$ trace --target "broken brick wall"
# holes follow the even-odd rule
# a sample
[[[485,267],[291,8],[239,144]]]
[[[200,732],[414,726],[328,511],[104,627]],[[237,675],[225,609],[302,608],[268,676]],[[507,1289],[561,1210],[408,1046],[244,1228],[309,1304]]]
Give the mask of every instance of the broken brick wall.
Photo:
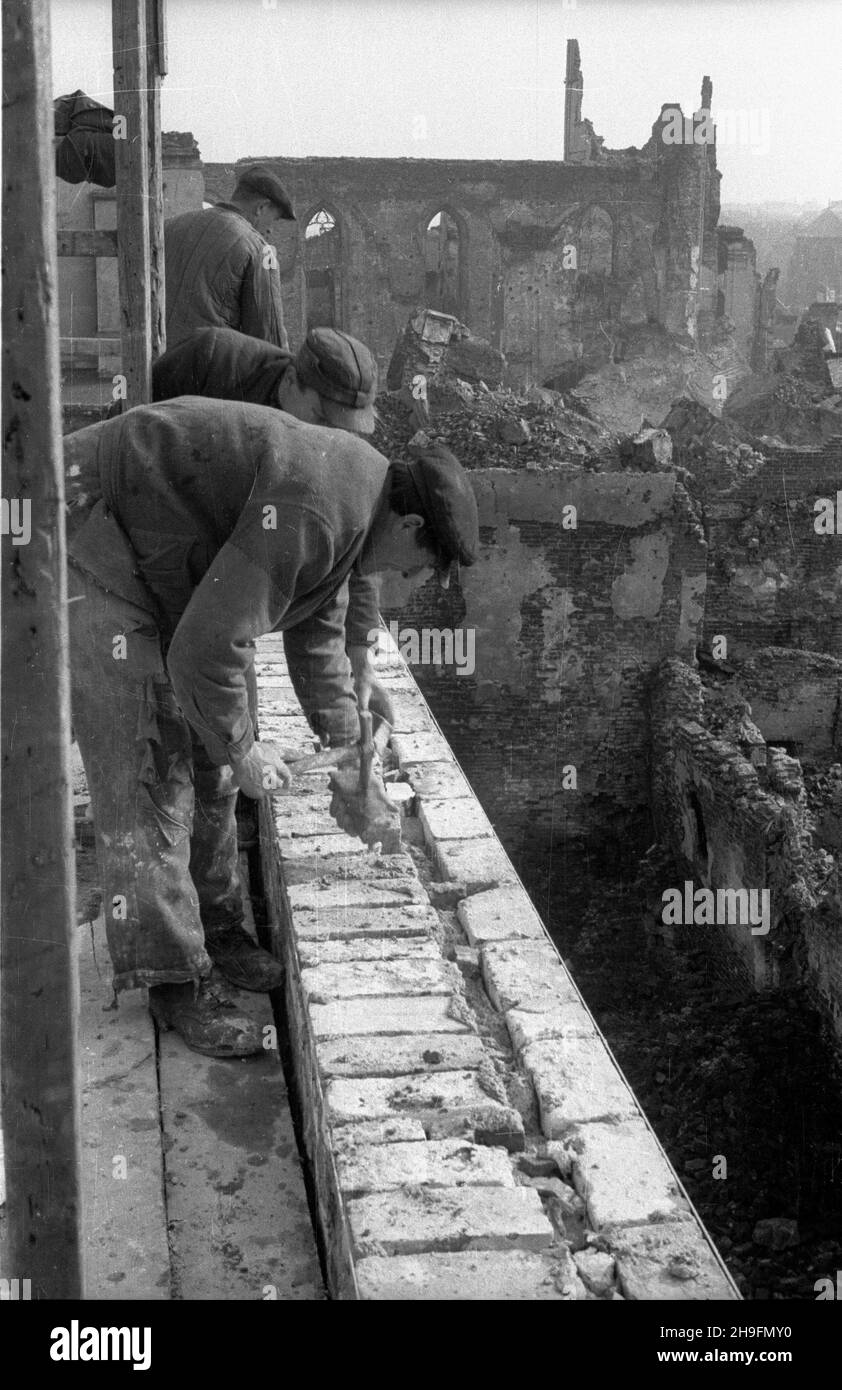
[[[583,846],[614,864],[629,863],[651,843],[644,680],[651,667],[665,655],[678,653],[692,660],[701,620],[706,554],[703,538],[685,493],[672,474],[624,472],[600,475],[569,464],[544,471],[474,470],[469,474],[478,499],[482,543],[479,561],[444,592],[433,581],[408,598],[389,586],[383,591],[383,616],[397,623],[399,632],[463,628],[475,630],[475,671],[460,675],[456,666],[413,665],[412,671],[517,868],[528,880],[568,846]],[[564,526],[564,507],[576,507],[576,530]]]
[[[703,186],[698,176],[699,159],[709,159],[709,147],[656,147],[651,141],[646,153],[630,149],[607,164],[566,164],[559,162],[331,158],[273,159],[293,200],[298,221],[281,225],[275,236],[291,340],[302,338],[308,319],[308,222],[322,208],[335,219],[338,237],[335,276],[336,323],[371,346],[384,376],[393,348],[414,307],[430,303],[427,232],[429,221],[441,210],[458,233],[459,265],[453,280],[456,316],[507,355],[511,385],[541,384],[582,360],[605,361],[621,325],[661,321],[687,332],[698,297],[699,271],[694,255],[700,221],[715,226],[718,213],[718,175]],[[235,182],[235,165],[205,164],[205,197],[209,202],[228,198]],[[704,256],[716,255],[714,234]]]
[[[704,627],[706,643],[718,635],[727,639],[726,655],[746,656],[764,646],[788,646],[842,656],[842,534],[828,535],[817,533],[815,504],[820,497],[834,499],[842,481],[842,441],[836,439],[822,448],[765,446],[766,462],[725,491],[704,497],[704,478],[699,479],[700,500],[710,551]]]
[[[830,761],[842,759],[842,661],[821,653],[787,648],[767,648],[739,664],[739,685],[751,705],[753,719],[767,743],[782,746],[805,765],[824,766]]]
[[[715,735],[706,725],[705,696],[698,674],[680,660],[667,660],[653,674],[648,689],[651,741],[651,786],[653,811],[659,840],[673,855],[678,877],[659,886],[660,890],[681,889],[687,879],[694,887],[769,890],[769,934],[753,934],[749,923],[694,924],[675,929],[674,945],[707,948],[717,975],[748,988],[767,989],[788,985],[803,985],[842,1043],[842,907],[838,891],[838,873],[828,852],[814,846],[815,825],[799,763],[777,748],[752,747],[753,762],[733,740]],[[758,687],[758,669],[749,667],[745,689]]]

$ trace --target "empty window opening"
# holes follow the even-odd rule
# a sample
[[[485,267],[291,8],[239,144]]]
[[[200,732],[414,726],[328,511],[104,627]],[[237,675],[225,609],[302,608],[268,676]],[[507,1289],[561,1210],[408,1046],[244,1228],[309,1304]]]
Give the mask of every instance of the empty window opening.
[[[695,824],[697,852],[700,859],[707,860],[708,852],[708,847],[701,805],[695,791],[691,789],[688,796],[689,805],[694,817]]]
[[[307,327],[322,326],[337,327],[341,325],[341,233],[336,217],[324,207],[316,211],[306,224],[304,249],[307,317]]]
[[[305,230],[305,239],[310,240],[330,234],[336,230],[336,219],[325,209],[320,209],[310,220]]]
[[[427,308],[462,318],[461,277],[462,273],[460,237],[457,222],[442,209],[434,215],[428,223],[425,236],[426,276],[425,281]]]
[[[611,275],[613,270],[613,239],[614,229],[612,217],[602,207],[592,206],[585,214],[580,227],[579,270],[592,274]]]

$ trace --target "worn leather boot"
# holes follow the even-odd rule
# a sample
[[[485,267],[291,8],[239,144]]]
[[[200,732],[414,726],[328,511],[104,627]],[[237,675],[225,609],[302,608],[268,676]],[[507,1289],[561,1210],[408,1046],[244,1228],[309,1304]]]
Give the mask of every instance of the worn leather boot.
[[[263,1053],[262,1029],[258,1023],[238,1012],[232,1000],[217,983],[203,980],[196,989],[194,983],[157,985],[149,988],[149,1010],[161,1028],[178,1032],[189,1048],[210,1056],[223,1058],[248,1056]]]
[[[256,992],[267,992],[280,986],[283,982],[283,969],[280,963],[270,954],[257,945],[250,935],[240,926],[229,925],[224,928],[205,932],[206,949],[217,968],[234,987]]]

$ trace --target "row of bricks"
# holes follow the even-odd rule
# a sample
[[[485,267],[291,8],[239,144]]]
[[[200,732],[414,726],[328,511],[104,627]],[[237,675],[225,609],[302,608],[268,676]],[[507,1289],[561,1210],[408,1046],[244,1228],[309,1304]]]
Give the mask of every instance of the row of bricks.
[[[535,1190],[515,1186],[509,1159],[501,1147],[479,1148],[474,1139],[518,1148],[520,1117],[487,1093],[479,1079],[485,1052],[462,1008],[453,1010],[457,981],[434,941],[435,919],[413,872],[371,880],[366,872],[348,877],[347,857],[361,853],[325,823],[322,796],[309,802],[303,822],[287,804],[276,820],[284,859],[290,866],[310,862],[328,872],[290,888],[306,996],[337,1154],[337,1170],[356,1256],[359,1289],[364,1297],[446,1296],[493,1297],[496,1286],[518,1297],[578,1297],[559,1278],[552,1229]],[[488,995],[505,1016],[519,1057],[536,1085],[545,1130],[568,1132],[571,1094],[577,1121],[622,1118],[605,1146],[602,1125],[593,1125],[590,1145],[577,1142],[574,1179],[585,1197],[594,1227],[606,1232],[617,1223],[616,1195],[605,1182],[606,1168],[623,1173],[629,1160],[649,1178],[632,1220],[671,1219],[683,1264],[696,1270],[695,1284],[715,1282],[718,1271],[700,1260],[695,1224],[686,1220],[665,1162],[665,1174],[652,1171],[649,1134],[494,835],[440,734],[427,728],[410,688],[405,709],[395,691],[399,733],[392,743],[415,792],[424,838],[440,873],[475,894],[460,905],[460,921],[472,946],[480,950]],[[650,1199],[660,1180],[669,1200],[653,1207]],[[488,1251],[480,1257],[440,1252]],[[604,1102],[599,1117],[593,1113],[596,1095]],[[482,1131],[482,1117],[491,1114],[492,1128]]]

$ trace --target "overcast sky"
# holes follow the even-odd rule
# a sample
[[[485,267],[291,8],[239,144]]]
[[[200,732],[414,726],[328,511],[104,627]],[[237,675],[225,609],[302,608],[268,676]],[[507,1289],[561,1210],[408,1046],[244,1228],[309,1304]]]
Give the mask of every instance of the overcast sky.
[[[566,38],[579,39],[585,83],[584,111],[610,148],[644,144],[663,101],[679,101],[687,113],[698,107],[702,74],[712,76],[724,202],[799,201],[825,203],[842,197],[842,110],[839,85],[842,49],[842,0],[671,0],[391,0],[167,0],[169,68],[161,99],[164,130],[192,130],[206,161],[232,161],[240,157],[328,155],[541,159],[562,158]],[[52,0],[54,95],[81,88],[111,106],[110,0]]]

